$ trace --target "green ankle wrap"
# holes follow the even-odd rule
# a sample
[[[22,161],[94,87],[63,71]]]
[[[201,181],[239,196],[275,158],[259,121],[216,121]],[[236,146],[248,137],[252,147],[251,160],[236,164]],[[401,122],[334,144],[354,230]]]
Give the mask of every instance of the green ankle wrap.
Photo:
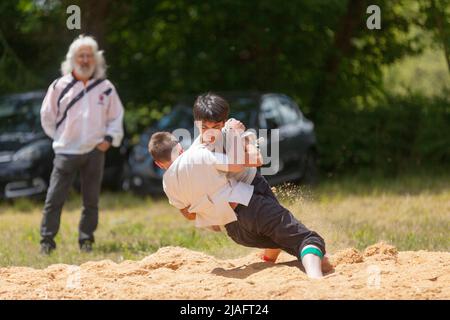
[[[313,247],[309,247],[304,249],[301,251],[301,259],[307,254],[313,254],[317,256],[321,259],[323,258],[323,253],[318,249]]]

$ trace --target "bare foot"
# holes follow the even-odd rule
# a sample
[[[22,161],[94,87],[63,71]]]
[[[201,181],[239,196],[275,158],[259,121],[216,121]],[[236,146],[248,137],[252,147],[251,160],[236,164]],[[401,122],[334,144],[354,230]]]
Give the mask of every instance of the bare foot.
[[[281,249],[265,249],[264,252],[260,253],[260,258],[265,261],[267,262],[271,262],[275,263],[278,257],[281,252]]]

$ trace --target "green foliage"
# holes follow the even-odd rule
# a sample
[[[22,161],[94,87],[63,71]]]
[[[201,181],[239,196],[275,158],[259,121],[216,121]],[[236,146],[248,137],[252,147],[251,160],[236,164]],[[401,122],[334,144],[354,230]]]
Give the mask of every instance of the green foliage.
[[[419,0],[420,10],[422,14],[420,21],[421,27],[432,32],[434,45],[443,49],[446,59],[448,70],[450,73],[450,0]]]
[[[336,112],[325,115],[317,128],[321,159],[321,165],[325,170],[338,171],[360,168],[372,168],[392,174],[396,174],[411,167],[418,166],[430,167],[435,166],[448,166],[450,159],[450,101],[446,98],[428,98],[418,95],[402,97],[388,95],[378,106],[359,110],[355,108],[342,108]]]
[[[121,13],[119,17],[115,17],[111,25],[119,31],[108,34],[108,41],[111,52],[121,52],[121,55],[111,55],[111,73],[124,88],[124,94],[138,101],[147,101],[154,93],[160,100],[171,101],[180,93],[196,93],[209,90],[256,90],[283,91],[300,97],[307,98],[318,74],[314,69],[319,67],[325,51],[332,38],[332,31],[342,9],[342,1],[329,1],[283,2],[273,5],[273,1],[225,1],[203,2],[164,1],[154,2],[131,1],[127,3],[116,4],[112,11]]]
[[[155,121],[159,120],[162,116],[170,111],[170,105],[162,106],[156,101],[153,101],[149,104],[135,105],[132,103],[127,104],[126,109],[132,111],[125,113],[125,122],[127,127],[127,131],[132,135],[133,140],[138,139],[139,134],[149,127]]]
[[[386,66],[384,72],[385,73],[384,80],[385,87],[388,88],[390,93],[406,96],[416,93],[426,94],[428,96],[445,96],[445,90],[450,91],[450,74],[445,66],[446,65],[444,51],[429,48],[418,56],[407,57],[390,66]]]
[[[261,91],[282,92],[294,97],[304,113],[315,122],[320,143],[322,168],[328,171],[340,171],[358,167],[375,166],[394,173],[406,165],[441,164],[448,161],[448,102],[443,83],[437,86],[432,81],[448,81],[448,71],[440,64],[433,64],[436,77],[420,77],[421,73],[411,72],[417,63],[428,70],[432,57],[425,56],[406,65],[390,69],[405,59],[414,59],[427,48],[443,54],[449,64],[450,0],[346,0],[281,1],[275,4],[272,0],[246,1],[231,0],[201,1],[162,0],[156,1],[60,0],[46,1],[21,0],[0,2],[0,94],[47,87],[59,74],[59,64],[63,59],[70,41],[81,33],[94,34],[103,49],[109,66],[109,78],[114,82],[126,107],[127,131],[136,137],[155,120],[160,118],[180,95],[210,91]],[[82,17],[82,31],[71,31],[66,28],[66,7],[71,4],[80,5]],[[369,30],[366,26],[366,8],[373,3],[381,8],[381,30]],[[413,83],[418,76],[426,83],[405,88],[422,90],[417,96],[408,90],[402,97],[391,97],[399,86],[402,73]],[[386,69],[394,71],[386,78]],[[427,99],[420,95],[436,97]]]

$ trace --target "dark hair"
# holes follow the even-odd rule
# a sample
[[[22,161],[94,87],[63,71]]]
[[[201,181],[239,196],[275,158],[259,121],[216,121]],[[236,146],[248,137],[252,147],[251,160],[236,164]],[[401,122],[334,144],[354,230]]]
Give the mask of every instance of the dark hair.
[[[207,93],[198,96],[193,107],[194,121],[206,121],[217,122],[226,121],[228,117],[229,111],[229,105],[227,101],[223,98],[216,94],[212,93]]]
[[[152,135],[148,145],[148,149],[152,156],[155,161],[170,161],[173,148],[179,143],[175,136],[168,132],[157,132]]]

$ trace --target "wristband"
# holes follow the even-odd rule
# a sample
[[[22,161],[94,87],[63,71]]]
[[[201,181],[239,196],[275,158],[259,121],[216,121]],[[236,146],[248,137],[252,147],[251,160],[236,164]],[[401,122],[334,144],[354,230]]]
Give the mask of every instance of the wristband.
[[[113,140],[112,136],[108,135],[107,134],[104,138],[104,140],[110,143],[111,145]]]

